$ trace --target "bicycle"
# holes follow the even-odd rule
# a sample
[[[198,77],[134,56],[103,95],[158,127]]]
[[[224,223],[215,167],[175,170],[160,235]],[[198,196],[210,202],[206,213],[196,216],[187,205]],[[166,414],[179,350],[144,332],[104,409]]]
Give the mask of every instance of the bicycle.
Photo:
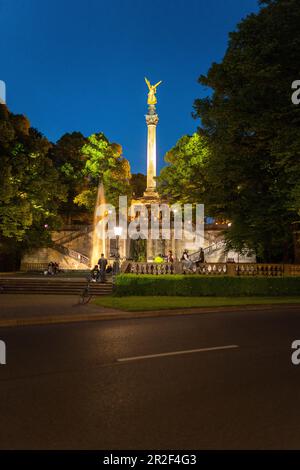
[[[84,305],[89,303],[93,295],[91,292],[91,280],[89,280],[88,279],[87,284],[83,290],[79,298],[79,304]]]

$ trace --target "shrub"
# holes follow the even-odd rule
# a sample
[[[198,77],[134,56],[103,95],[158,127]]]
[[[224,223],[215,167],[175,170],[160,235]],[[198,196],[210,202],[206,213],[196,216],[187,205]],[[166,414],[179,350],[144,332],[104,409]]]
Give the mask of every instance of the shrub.
[[[223,276],[217,277],[190,275],[148,275],[122,274],[117,276],[115,292],[115,296],[130,296],[134,295],[141,296],[219,296],[225,297],[238,296],[295,296],[300,295],[300,277],[235,277]]]

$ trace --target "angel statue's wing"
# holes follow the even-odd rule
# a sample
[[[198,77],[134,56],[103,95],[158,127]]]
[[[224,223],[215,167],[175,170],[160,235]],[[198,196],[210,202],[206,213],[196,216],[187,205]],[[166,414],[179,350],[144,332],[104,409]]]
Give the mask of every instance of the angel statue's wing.
[[[151,88],[151,85],[148,79],[145,77],[145,81],[150,91]]]
[[[159,81],[158,83],[154,85],[155,90],[162,82],[163,81]]]

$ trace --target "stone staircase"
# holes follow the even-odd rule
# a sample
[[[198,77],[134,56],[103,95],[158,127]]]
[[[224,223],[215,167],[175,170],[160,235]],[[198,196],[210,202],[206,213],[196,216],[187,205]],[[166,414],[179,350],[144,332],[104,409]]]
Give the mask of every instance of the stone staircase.
[[[24,278],[20,277],[9,277],[5,278],[0,278],[0,294],[39,294],[44,295],[48,294],[57,295],[80,295],[87,284],[86,279],[82,278],[78,279],[53,277],[49,278],[44,278],[28,277]],[[97,296],[104,295],[110,295],[113,289],[112,278],[108,276],[106,283],[90,283],[91,294]],[[1,304],[1,297],[0,299],[0,306]]]
[[[221,256],[220,257],[220,262],[224,262],[226,260],[225,257],[224,251],[225,247],[225,243],[223,239],[217,241],[203,249],[204,253],[205,260],[208,261],[210,256],[215,254],[216,252],[220,251]],[[189,254],[189,259],[190,257],[191,261],[195,262],[199,261],[200,257],[200,251],[198,251]]]
[[[67,247],[63,245],[55,243],[53,243],[51,247],[62,254],[71,258],[87,266],[91,265],[90,264],[90,258],[85,255]]]
[[[82,228],[71,229],[67,229],[66,231],[71,233],[69,233],[59,238],[56,238],[54,242],[60,245],[65,245],[65,244],[75,240],[88,234],[93,231],[93,225],[89,225]]]

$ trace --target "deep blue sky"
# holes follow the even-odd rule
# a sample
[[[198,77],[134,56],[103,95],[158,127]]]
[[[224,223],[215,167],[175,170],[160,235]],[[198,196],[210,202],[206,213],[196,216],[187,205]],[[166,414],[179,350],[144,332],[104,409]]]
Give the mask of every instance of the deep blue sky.
[[[0,0],[0,78],[7,84],[7,103],[12,112],[26,114],[32,125],[45,134],[50,140],[55,141],[66,132],[77,130],[86,135],[99,131],[104,132],[110,140],[122,144],[125,156],[129,159],[133,172],[146,171],[146,128],[145,121],[147,88],[144,79],[145,75],[153,82],[164,80],[158,91],[158,110],[160,121],[157,131],[159,168],[163,165],[164,154],[182,135],[196,131],[197,123],[191,116],[193,100],[209,93],[196,82],[199,75],[206,72],[213,61],[220,61],[225,53],[229,33],[244,16],[258,9],[256,0],[9,0]]]

